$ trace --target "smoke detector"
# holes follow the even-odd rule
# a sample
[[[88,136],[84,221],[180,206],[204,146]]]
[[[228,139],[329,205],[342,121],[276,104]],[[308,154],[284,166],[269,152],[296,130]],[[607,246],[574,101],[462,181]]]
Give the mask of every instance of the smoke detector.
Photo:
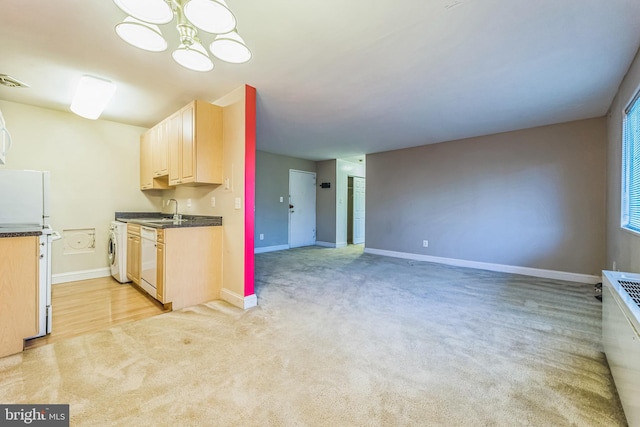
[[[28,88],[29,86],[13,77],[5,74],[0,74],[0,85],[1,85],[12,88],[19,88],[24,87]]]

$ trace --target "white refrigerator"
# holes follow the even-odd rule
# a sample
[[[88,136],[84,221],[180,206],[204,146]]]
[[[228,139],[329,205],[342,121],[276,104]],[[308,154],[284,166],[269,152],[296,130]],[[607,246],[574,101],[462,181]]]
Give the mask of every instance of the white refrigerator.
[[[59,239],[60,235],[52,230],[50,225],[49,206],[49,191],[50,173],[46,171],[18,170],[12,170],[0,169],[0,231],[14,231],[43,230],[40,239],[39,272],[39,303],[38,307],[39,321],[38,334],[33,337],[50,334],[52,321],[51,316],[51,245],[53,241]]]

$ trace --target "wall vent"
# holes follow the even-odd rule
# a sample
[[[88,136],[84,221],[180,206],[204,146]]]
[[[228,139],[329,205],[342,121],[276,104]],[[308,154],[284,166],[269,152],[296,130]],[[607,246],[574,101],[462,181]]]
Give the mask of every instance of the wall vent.
[[[636,303],[640,308],[640,282],[631,281],[625,280],[617,280],[620,285],[629,295]]]
[[[0,84],[7,87],[14,88],[19,88],[24,87],[28,88],[29,86],[26,84],[11,76],[4,74],[0,74]]]

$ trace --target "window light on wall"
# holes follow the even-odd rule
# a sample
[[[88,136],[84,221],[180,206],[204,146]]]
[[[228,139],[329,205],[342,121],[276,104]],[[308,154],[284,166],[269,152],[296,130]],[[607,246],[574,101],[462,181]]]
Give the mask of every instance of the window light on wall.
[[[622,202],[621,211],[621,227],[640,234],[640,91],[636,95],[625,110],[623,122],[623,149],[621,197]]]

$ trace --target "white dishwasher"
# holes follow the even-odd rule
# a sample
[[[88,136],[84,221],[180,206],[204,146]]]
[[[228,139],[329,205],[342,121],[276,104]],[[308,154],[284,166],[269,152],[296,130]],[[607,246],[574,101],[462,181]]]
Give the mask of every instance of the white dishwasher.
[[[146,227],[142,226],[141,229],[141,277],[140,286],[155,299],[157,296],[157,291],[156,287],[157,279],[157,232],[155,228]]]

